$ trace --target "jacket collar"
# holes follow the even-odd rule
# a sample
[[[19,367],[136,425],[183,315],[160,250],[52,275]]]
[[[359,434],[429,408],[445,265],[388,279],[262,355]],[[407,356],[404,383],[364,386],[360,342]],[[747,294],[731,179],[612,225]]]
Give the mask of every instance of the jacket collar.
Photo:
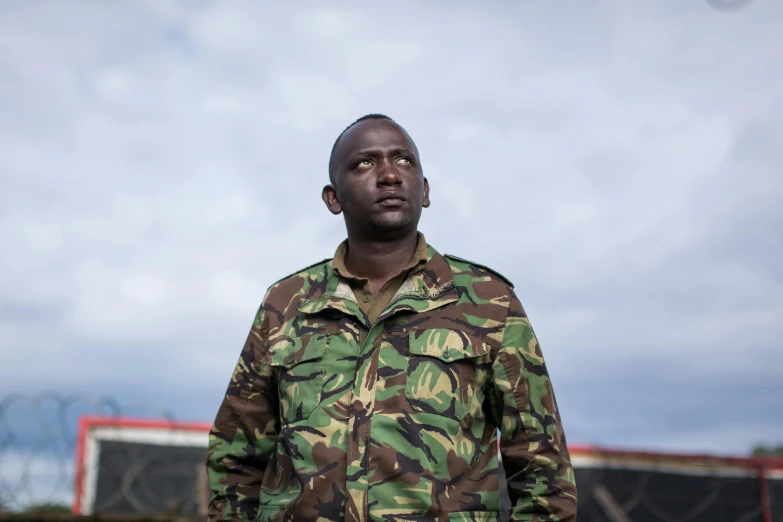
[[[408,312],[421,313],[436,309],[458,300],[453,275],[448,261],[431,246],[427,244],[427,260],[422,266],[412,272],[404,281],[386,309],[381,313],[376,324],[403,310]],[[366,316],[361,310],[355,300],[351,287],[334,272],[331,267],[327,267],[327,279],[326,290],[320,297],[302,300],[298,307],[299,312],[307,314],[316,314],[326,309],[333,309],[357,318],[369,328],[372,326]]]

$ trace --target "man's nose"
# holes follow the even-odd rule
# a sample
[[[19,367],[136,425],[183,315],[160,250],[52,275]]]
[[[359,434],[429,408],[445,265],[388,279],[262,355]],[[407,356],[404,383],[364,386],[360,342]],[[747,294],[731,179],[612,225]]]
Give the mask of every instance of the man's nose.
[[[393,162],[387,162],[383,161],[381,165],[381,171],[379,174],[377,183],[380,185],[397,185],[401,184],[402,180],[397,171]]]

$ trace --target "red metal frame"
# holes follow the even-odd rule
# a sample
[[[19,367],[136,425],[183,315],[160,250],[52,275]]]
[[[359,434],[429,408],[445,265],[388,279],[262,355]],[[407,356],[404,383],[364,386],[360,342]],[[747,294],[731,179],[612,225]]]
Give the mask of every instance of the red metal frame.
[[[570,455],[601,456],[658,462],[664,460],[678,462],[697,462],[707,464],[732,466],[739,467],[749,470],[778,470],[783,471],[783,458],[765,458],[721,456],[702,454],[686,454],[662,452],[628,450],[582,445],[569,445]]]
[[[84,465],[87,437],[90,430],[100,427],[113,427],[158,429],[162,428],[185,431],[209,432],[211,425],[206,423],[183,422],[171,421],[163,419],[145,419],[121,417],[95,416],[82,416],[79,421],[75,459],[74,490],[74,499],[72,509],[74,514],[81,514],[81,501],[84,485]]]

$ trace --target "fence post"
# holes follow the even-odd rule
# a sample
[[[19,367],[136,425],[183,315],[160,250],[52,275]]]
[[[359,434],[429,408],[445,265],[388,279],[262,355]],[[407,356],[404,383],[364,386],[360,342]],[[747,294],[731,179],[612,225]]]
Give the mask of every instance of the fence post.
[[[761,465],[759,469],[759,488],[761,505],[763,510],[762,513],[762,522],[773,522],[769,491],[769,487],[767,479],[767,473],[766,466]]]

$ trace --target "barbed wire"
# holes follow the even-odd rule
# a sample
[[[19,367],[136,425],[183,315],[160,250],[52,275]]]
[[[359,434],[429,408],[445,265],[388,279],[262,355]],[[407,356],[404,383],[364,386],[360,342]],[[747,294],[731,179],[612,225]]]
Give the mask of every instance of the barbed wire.
[[[182,424],[167,410],[148,405],[127,406],[110,397],[95,397],[84,395],[64,395],[51,392],[39,394],[14,393],[0,400],[0,510],[19,511],[29,507],[53,504],[68,507],[76,500],[81,513],[126,514],[175,513],[181,515],[205,515],[209,492],[205,467],[207,444],[205,424]],[[576,465],[580,522],[712,522],[719,520],[738,522],[761,522],[766,508],[759,493],[759,470],[740,467],[732,469],[717,463],[697,460],[676,466],[666,460],[619,464],[617,458],[597,452],[590,455],[589,463]],[[769,508],[777,520],[783,520],[783,507],[778,499],[783,496],[783,475],[769,480]],[[80,422],[92,426],[91,439],[78,431]],[[100,441],[99,452],[89,441]],[[140,439],[134,429],[143,432]]]
[[[0,400],[0,510],[17,511],[33,507],[66,510],[74,503],[76,494],[85,494],[91,504],[80,506],[83,513],[146,513],[169,512],[181,514],[204,514],[207,491],[205,472],[206,443],[194,446],[187,458],[178,447],[179,423],[170,411],[150,405],[122,405],[112,397],[98,397],[86,395],[63,395],[52,392],[37,394],[13,393]],[[157,437],[156,444],[130,443],[126,435],[116,432],[115,439],[102,442],[99,462],[76,461],[78,447],[77,442],[80,420],[87,418],[101,419],[103,429],[122,428],[128,417],[156,420]],[[91,484],[85,483],[88,479],[95,481],[95,474],[100,471],[100,480]]]

